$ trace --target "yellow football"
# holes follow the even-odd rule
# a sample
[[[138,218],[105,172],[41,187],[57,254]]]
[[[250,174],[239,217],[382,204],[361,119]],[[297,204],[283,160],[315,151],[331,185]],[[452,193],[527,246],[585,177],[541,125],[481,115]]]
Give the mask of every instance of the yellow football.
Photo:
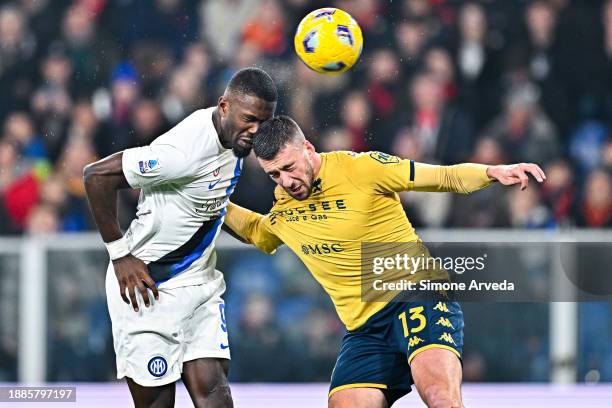
[[[356,21],[345,11],[335,8],[323,8],[311,12],[303,18],[298,27],[294,39],[294,44],[297,55],[311,69],[320,73],[338,73],[345,72],[353,66],[360,56],[363,45],[363,38],[361,30]]]

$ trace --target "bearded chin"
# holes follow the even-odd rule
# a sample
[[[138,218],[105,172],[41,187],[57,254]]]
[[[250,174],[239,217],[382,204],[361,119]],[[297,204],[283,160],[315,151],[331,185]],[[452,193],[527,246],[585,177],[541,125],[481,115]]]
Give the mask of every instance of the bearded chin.
[[[243,158],[249,155],[251,151],[251,147],[244,147],[237,144],[232,147],[232,151],[234,155],[238,158]]]
[[[312,191],[314,180],[314,171],[309,162],[306,173],[306,174],[308,181],[308,185],[306,186],[307,190],[307,194],[304,198],[299,198],[293,197],[300,201],[308,199],[312,193]]]

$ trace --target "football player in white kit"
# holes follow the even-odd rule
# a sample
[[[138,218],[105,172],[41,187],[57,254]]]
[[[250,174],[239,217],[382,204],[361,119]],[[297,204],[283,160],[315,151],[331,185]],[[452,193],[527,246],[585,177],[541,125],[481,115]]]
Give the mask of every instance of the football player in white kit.
[[[223,274],[215,269],[216,260],[214,244],[222,224],[228,202],[240,175],[243,159],[251,151],[251,139],[261,123],[274,115],[278,91],[268,74],[258,68],[247,68],[237,72],[231,79],[217,106],[196,111],[147,146],[124,150],[87,166],[84,170],[85,187],[92,212],[111,259],[106,276],[106,292],[113,333],[118,378],[126,377],[136,407],[165,407],[174,405],[176,379],[182,379],[196,407],[229,407],[233,405],[227,378],[230,355],[222,296],[225,290]],[[130,187],[141,189],[137,214],[124,236],[117,220],[117,190]]]

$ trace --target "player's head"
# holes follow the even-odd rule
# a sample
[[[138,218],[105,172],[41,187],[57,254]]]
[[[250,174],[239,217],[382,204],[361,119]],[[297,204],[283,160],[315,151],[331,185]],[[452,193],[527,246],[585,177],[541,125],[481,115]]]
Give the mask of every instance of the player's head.
[[[237,157],[245,157],[250,153],[252,142],[252,137],[262,122],[273,117],[278,96],[276,87],[270,76],[263,70],[256,68],[246,68],[240,70],[233,75],[228,84],[223,95],[219,98],[218,105],[222,141],[231,147]]]
[[[312,191],[314,179],[314,169],[313,164],[316,154],[314,147],[306,138],[296,122],[287,116],[281,115],[262,123],[253,139],[253,149],[260,164],[269,176],[291,196],[298,200],[303,200],[309,197]]]

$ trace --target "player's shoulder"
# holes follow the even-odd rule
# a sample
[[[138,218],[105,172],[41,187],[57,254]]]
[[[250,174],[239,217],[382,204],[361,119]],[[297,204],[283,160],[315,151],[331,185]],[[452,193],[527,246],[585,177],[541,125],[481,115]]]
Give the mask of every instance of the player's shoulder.
[[[281,187],[277,185],[274,190],[273,194],[274,198],[273,199],[273,206],[275,207],[279,207],[284,205],[291,200],[292,200],[292,197]]]
[[[387,153],[376,151],[368,151],[359,153],[351,151],[333,151],[335,152],[324,153],[330,162],[335,162],[338,164],[352,166],[356,165],[361,166],[368,166],[368,164],[376,165],[377,164],[386,164],[399,163],[400,161],[399,157]]]
[[[187,153],[195,153],[204,150],[216,151],[216,143],[217,135],[212,120],[212,112],[215,108],[205,108],[196,110],[187,116],[168,131],[160,136],[151,143],[154,144],[160,144],[171,145]]]
[[[329,152],[321,153],[321,156],[325,159],[327,167],[332,167],[346,170],[350,169],[358,158],[360,154],[352,151],[333,151]]]

